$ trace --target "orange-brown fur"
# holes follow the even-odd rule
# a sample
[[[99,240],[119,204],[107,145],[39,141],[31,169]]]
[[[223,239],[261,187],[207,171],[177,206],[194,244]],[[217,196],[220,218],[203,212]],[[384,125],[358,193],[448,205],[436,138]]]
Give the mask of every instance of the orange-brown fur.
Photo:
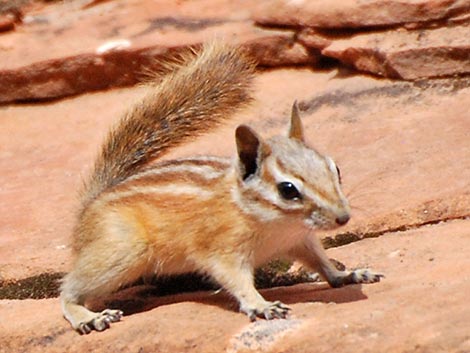
[[[207,45],[200,55],[196,56],[190,52],[183,56],[182,62],[186,65],[178,68],[177,73],[164,77],[158,85],[150,85],[148,94],[128,111],[116,128],[111,130],[96,161],[94,170],[83,191],[83,198],[85,202],[96,197],[105,189],[116,184],[139,171],[151,160],[164,155],[168,150],[201,133],[213,128],[229,117],[236,111],[251,101],[250,87],[254,72],[254,63],[239,50],[232,50],[227,46],[217,43],[217,45]]]
[[[281,256],[298,259],[319,272],[332,286],[379,281],[381,275],[365,270],[339,271],[331,264],[318,240],[312,232],[313,228],[333,228],[349,221],[349,205],[341,190],[338,170],[330,158],[320,155],[306,144],[296,103],[293,108],[288,136],[277,136],[265,141],[244,124],[236,128],[237,155],[231,159],[204,157],[163,162],[148,168],[148,163],[192,136],[204,132],[217,125],[251,100],[250,85],[253,75],[253,63],[238,49],[213,42],[192,59],[186,57],[184,65],[155,85],[150,85],[148,95],[133,107],[110,133],[95,164],[95,168],[83,191],[83,203],[74,232],[74,247],[75,259],[72,270],[63,280],[61,296],[63,314],[80,333],[105,330],[123,315],[119,310],[107,309],[98,314],[85,308],[88,300],[106,295],[142,277],[190,272],[199,272],[210,276],[239,301],[241,310],[253,320],[259,315],[269,319],[286,317],[289,308],[279,302],[267,302],[254,288],[253,269],[273,258]]]

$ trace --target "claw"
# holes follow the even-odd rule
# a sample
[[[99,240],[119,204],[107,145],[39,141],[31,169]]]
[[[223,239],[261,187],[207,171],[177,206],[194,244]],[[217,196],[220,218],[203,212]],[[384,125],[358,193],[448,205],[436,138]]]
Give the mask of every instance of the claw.
[[[267,320],[271,320],[277,318],[286,318],[288,315],[288,313],[291,309],[280,301],[270,302],[262,301],[264,302],[259,303],[257,307],[243,308],[242,311],[246,313],[251,321],[256,321],[257,316],[263,317]]]
[[[277,307],[282,309],[286,311],[290,311],[292,309],[283,303],[279,301],[275,301],[273,304]]]
[[[123,315],[123,312],[120,310],[116,310],[106,309],[101,312],[101,315],[105,317],[106,320],[109,320],[109,322],[115,322],[120,321]]]
[[[98,318],[94,320],[93,321],[93,326],[96,330],[100,332],[105,330],[110,327],[109,320],[108,322],[107,317],[103,317],[105,318]]]
[[[273,319],[273,315],[271,313],[271,309],[265,309],[263,314],[264,314],[265,319],[267,320],[271,320]]]
[[[80,323],[78,327],[77,326],[77,331],[81,334],[89,334],[93,329],[100,332],[105,330],[109,328],[111,323],[114,322],[120,321],[123,315],[123,312],[119,310],[114,310],[106,309],[100,313],[96,313],[96,316],[89,321]]]
[[[289,310],[291,309],[279,301],[275,301],[275,302],[268,304],[270,305],[266,308],[265,308],[263,312],[264,316],[267,320],[271,320],[275,318],[286,318]]]
[[[89,334],[91,332],[91,328],[85,323],[81,323],[78,328],[78,330],[81,335],[85,334]]]
[[[353,271],[355,278],[355,283],[372,283],[379,282],[381,278],[382,278],[386,277],[382,274],[380,273],[375,273],[367,269],[360,269]]]

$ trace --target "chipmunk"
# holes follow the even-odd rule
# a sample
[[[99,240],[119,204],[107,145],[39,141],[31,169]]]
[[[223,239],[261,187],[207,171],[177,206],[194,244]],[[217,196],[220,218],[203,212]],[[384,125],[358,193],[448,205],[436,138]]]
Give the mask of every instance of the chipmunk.
[[[350,218],[350,208],[341,188],[339,170],[331,158],[323,156],[306,144],[298,108],[294,103],[287,135],[264,139],[246,125],[237,126],[235,133],[237,155],[231,159],[204,156],[160,162],[156,164],[149,164],[186,140],[215,127],[252,101],[251,84],[254,77],[255,65],[242,49],[216,42],[205,45],[198,55],[191,52],[175,70],[149,86],[147,95],[130,109],[108,136],[96,161],[91,177],[84,187],[82,205],[74,232],[73,250],[75,257],[72,271],[65,276],[61,288],[61,300],[63,315],[79,333],[86,334],[93,330],[103,331],[124,315],[120,310],[107,309],[101,312],[92,312],[84,306],[88,300],[102,297],[145,276],[196,272],[208,275],[239,301],[240,309],[253,321],[259,316],[269,319],[286,317],[290,309],[280,301],[267,302],[255,288],[253,274],[255,268],[274,258],[284,257],[299,260],[319,273],[333,287],[354,283],[378,282],[383,275],[367,270],[339,271],[330,262],[319,240],[313,233],[314,228],[329,229],[346,224]]]

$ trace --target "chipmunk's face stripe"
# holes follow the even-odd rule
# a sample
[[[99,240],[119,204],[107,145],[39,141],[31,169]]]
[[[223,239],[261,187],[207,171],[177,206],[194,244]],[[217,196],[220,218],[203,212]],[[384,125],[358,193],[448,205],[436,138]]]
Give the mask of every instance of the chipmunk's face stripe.
[[[285,166],[281,160],[277,159],[273,159],[266,165],[271,169],[274,176],[275,183],[286,182],[290,182],[294,184],[298,190],[303,190],[304,181],[302,177],[291,171]]]
[[[302,209],[302,205],[290,205],[282,201],[278,202],[279,197],[271,197],[272,192],[270,189],[268,190],[262,187],[252,187],[240,186],[240,191],[242,196],[245,200],[249,200],[252,205],[257,205],[262,208],[271,212],[275,212],[279,216],[280,212],[285,213],[294,213]]]
[[[276,184],[276,180],[274,175],[271,169],[269,168],[262,168],[261,171],[260,176],[261,178],[265,183],[273,185]]]
[[[257,216],[266,221],[273,220],[285,214],[299,213],[302,212],[303,207],[301,203],[289,202],[281,197],[277,189],[277,180],[283,178],[279,176],[279,172],[276,168],[276,163],[272,160],[265,161],[259,177],[255,177],[246,181],[238,180],[238,190],[233,193],[235,201],[238,203],[243,212]]]
[[[232,189],[232,197],[234,201],[242,212],[257,217],[262,221],[268,222],[274,220],[283,214],[269,201],[264,198],[259,192],[250,188],[246,188],[246,185],[243,185],[243,181],[239,181],[238,187]]]
[[[289,169],[286,165],[281,159],[277,159],[276,162],[276,166],[277,170],[285,176],[290,175],[291,179],[292,177],[300,181],[302,184],[306,182],[304,178],[300,173],[297,173],[293,170],[289,170]]]
[[[335,193],[331,194],[331,190],[323,189],[319,186],[325,186],[320,183],[308,182],[307,177],[293,171],[289,171],[288,167],[281,160],[277,160],[277,164],[280,171],[285,175],[286,181],[291,181],[288,179],[290,174],[290,178],[299,182],[294,183],[299,190],[308,197],[315,201],[316,204],[325,206],[330,205],[334,205],[340,197],[337,189],[335,186],[332,190]],[[322,160],[322,163],[317,167],[326,171],[329,180],[335,180],[335,175],[334,177],[329,169],[329,159],[324,159],[318,155],[316,160]],[[298,188],[301,184],[301,189]],[[311,186],[316,186],[318,187],[313,187]]]
[[[345,198],[343,193],[341,189],[341,177],[339,169],[333,160],[329,157],[325,157],[326,162],[329,167],[329,169],[332,180],[336,180],[335,187],[336,196],[337,198],[345,200]]]
[[[278,137],[269,141],[273,153],[261,160],[259,168],[260,172],[247,180],[239,181],[239,198],[238,203],[245,212],[255,214],[271,220],[284,215],[301,215],[306,225],[330,228],[338,225],[337,218],[349,212],[349,206],[341,190],[335,164],[329,157],[324,157],[314,150],[306,147],[297,141],[292,141],[282,137]],[[285,191],[288,185],[289,190]]]

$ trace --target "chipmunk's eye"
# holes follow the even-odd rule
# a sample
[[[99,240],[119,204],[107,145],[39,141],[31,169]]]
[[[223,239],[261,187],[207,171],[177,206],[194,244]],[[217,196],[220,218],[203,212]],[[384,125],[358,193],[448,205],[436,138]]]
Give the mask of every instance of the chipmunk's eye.
[[[340,185],[342,182],[341,173],[339,168],[338,167],[337,165],[336,168],[336,169]]]
[[[291,200],[300,199],[301,195],[295,186],[290,182],[282,182],[277,185],[277,187],[279,192],[282,197],[287,200]]]

